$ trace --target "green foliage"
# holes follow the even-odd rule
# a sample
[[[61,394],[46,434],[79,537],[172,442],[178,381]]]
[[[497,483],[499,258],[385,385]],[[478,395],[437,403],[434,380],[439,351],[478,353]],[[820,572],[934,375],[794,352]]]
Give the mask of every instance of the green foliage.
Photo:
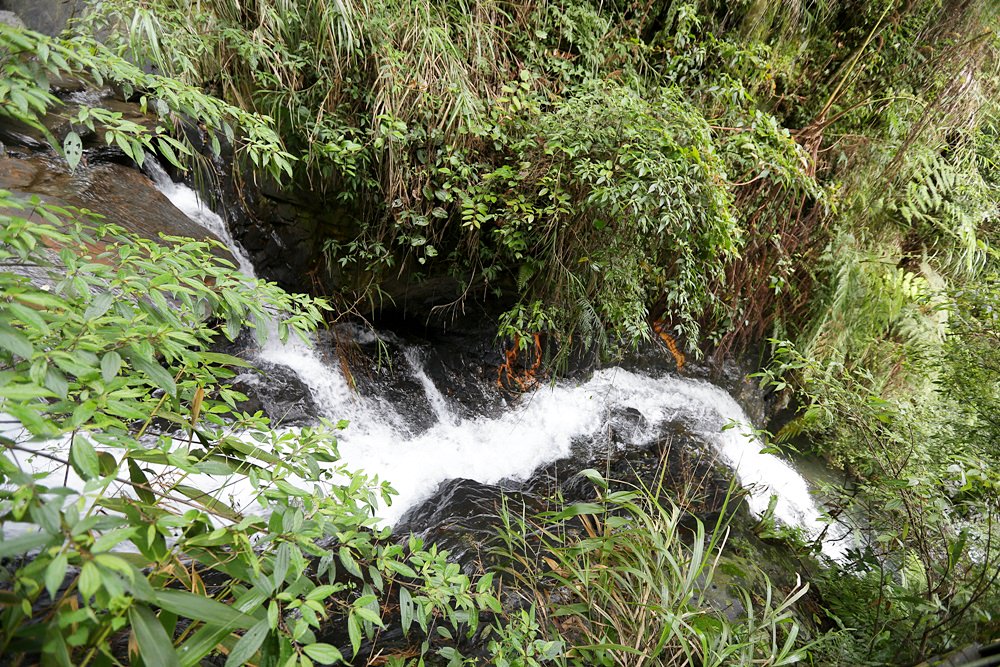
[[[438,551],[412,538],[407,546],[391,543],[372,515],[378,499],[393,493],[388,484],[345,469],[338,461],[334,423],[294,430],[273,430],[264,416],[241,411],[242,396],[226,382],[247,362],[212,350],[222,335],[232,340],[247,326],[261,335],[303,335],[320,323],[325,302],[287,294],[272,284],[245,278],[227,261],[214,257],[208,244],[172,237],[154,243],[64,209],[0,193],[0,414],[4,414],[0,462],[0,555],[6,562],[0,586],[0,653],[66,665],[117,664],[128,654],[148,665],[196,665],[209,655],[228,654],[226,664],[331,664],[349,660],[386,625],[384,600],[399,598],[405,633],[415,622],[428,650],[434,632],[456,637],[476,629],[480,611],[500,609],[488,582],[477,587]],[[346,629],[345,645],[335,646],[317,638],[332,617]]]
[[[78,34],[69,39],[56,39],[0,23],[0,66],[4,75],[0,87],[0,117],[26,124],[42,132],[56,150],[61,150],[73,169],[81,159],[80,132],[98,133],[105,144],[117,146],[140,166],[146,152],[159,153],[180,169],[195,160],[196,152],[183,128],[195,118],[207,134],[207,143],[216,157],[222,154],[222,141],[234,145],[237,155],[278,180],[291,175],[294,157],[285,151],[270,119],[224,102],[176,79],[148,72],[134,63],[117,56],[90,34]],[[83,105],[73,112],[66,111],[66,105],[52,91],[52,82],[75,77],[91,80],[97,87],[116,86],[125,98],[137,97],[143,111],[155,112],[156,120],[149,126],[125,119],[121,112]],[[57,114],[72,127],[64,137],[53,137],[46,121],[47,114]]]
[[[654,64],[662,52],[630,37],[642,25],[625,9],[604,9],[582,1],[563,6],[454,1],[436,5],[419,0],[372,4],[255,2],[245,7],[223,0],[189,6],[163,0],[137,10],[131,3],[101,2],[84,29],[104,29],[119,52],[139,61],[150,61],[188,83],[213,87],[227,100],[273,117],[299,160],[298,184],[350,203],[360,223],[357,238],[327,243],[328,262],[335,277],[355,268],[363,279],[354,294],[349,280],[334,279],[345,303],[368,299],[391,269],[420,265],[421,276],[447,267],[467,284],[523,294],[522,304],[541,303],[551,330],[559,339],[607,351],[648,337],[648,319],[665,317],[691,350],[704,340],[704,327],[737,320],[719,301],[726,263],[736,257],[742,238],[732,204],[730,175],[817,197],[821,192],[804,173],[805,159],[777,120],[760,107],[736,73],[762,61],[759,53],[703,33],[693,6],[677,7],[670,58]],[[695,104],[678,86],[692,83],[699,76]],[[540,332],[509,327],[521,335]]]
[[[567,337],[579,333],[587,343],[598,335],[634,342],[646,336],[650,305],[660,300],[677,321],[677,327],[691,342],[699,340],[698,317],[713,305],[705,278],[719,274],[725,260],[736,251],[739,235],[722,182],[723,165],[715,153],[708,127],[676,90],[665,89],[653,100],[640,98],[628,89],[611,83],[577,92],[547,111],[498,107],[497,113],[517,113],[517,123],[510,131],[510,155],[519,161],[501,166],[478,181],[459,188],[464,226],[479,231],[482,244],[493,248],[494,262],[517,270],[520,290],[561,306],[551,317],[552,330]]]
[[[576,504],[526,520],[507,511],[501,551],[510,562],[510,572],[526,600],[547,600],[545,623],[535,622],[535,607],[522,613],[519,623],[500,636],[508,642],[511,634],[524,642],[523,656],[509,664],[534,665],[539,651],[565,649],[558,664],[587,665],[791,664],[804,659],[809,648],[799,636],[801,628],[793,610],[796,602],[808,591],[808,585],[799,585],[779,599],[765,577],[764,596],[756,599],[747,592],[734,591],[747,615],[731,620],[708,595],[725,559],[724,550],[729,531],[721,517],[709,536],[698,519],[691,529],[685,528],[683,512],[652,489],[612,491],[597,471],[583,471],[600,491],[596,501]],[[551,638],[547,644],[535,638],[539,634]]]
[[[542,332],[567,356],[574,344],[609,352],[649,336],[650,323],[723,356],[777,335],[771,388],[799,390],[804,409],[779,437],[813,437],[812,448],[856,477],[850,493],[834,491],[836,518],[867,539],[843,575],[834,569],[822,585],[851,659],[879,663],[906,646],[915,658],[988,633],[996,592],[997,237],[998,153],[997,3],[924,0],[880,2],[591,2],[202,0],[103,0],[66,40],[0,26],[0,115],[41,130],[75,169],[93,136],[139,162],[151,151],[182,167],[199,158],[184,128],[200,122],[214,155],[232,143],[242,165],[349,209],[356,227],[325,243],[337,304],[379,303],[387,277],[419,279],[450,271],[471,294],[503,299],[499,333],[527,343]],[[126,626],[159,657],[228,652],[230,660],[334,661],[379,633],[384,599],[398,601],[402,626],[422,634],[421,654],[432,650],[430,638],[471,631],[496,598],[463,577],[432,546],[386,547],[370,521],[373,498],[387,489],[360,476],[310,492],[303,487],[339,471],[328,428],[275,433],[257,415],[244,415],[226,381],[239,361],[210,351],[213,341],[249,328],[299,334],[318,322],[319,304],[242,280],[190,241],[173,240],[175,250],[131,239],[108,227],[56,225],[67,213],[5,197],[4,251],[22,273],[4,272],[0,347],[2,412],[24,429],[4,433],[4,523],[27,520],[41,528],[3,541],[4,556],[39,555],[14,563],[3,614],[5,640],[64,662],[95,659]],[[628,642],[705,661],[799,656],[785,603],[766,604],[765,625],[730,626],[704,608],[688,574],[711,577],[720,540],[679,540],[676,512],[637,495],[607,495],[599,529],[579,540],[559,532],[566,516],[542,518],[558,567],[551,579],[579,598],[567,612],[588,640],[556,635],[544,608],[526,609],[493,640],[497,660],[532,665],[565,648],[563,659],[629,660]],[[49,85],[60,77],[87,77],[152,112],[148,126],[96,107],[67,111]],[[233,474],[255,489],[271,519],[260,520],[191,483],[196,476]],[[624,627],[635,615],[634,592],[664,578],[677,596],[637,606],[647,623]],[[345,621],[343,647],[313,641],[324,613]],[[55,464],[48,479],[32,479],[20,470],[27,455]],[[114,542],[131,542],[139,556],[108,551]],[[447,644],[440,657],[459,665],[458,645]],[[69,124],[53,137],[52,114]],[[53,225],[29,222],[24,206]],[[233,602],[236,617],[210,601]],[[173,588],[199,593],[177,601]]]
[[[786,344],[778,348],[784,372],[796,370],[810,407],[804,414],[826,457],[853,472],[850,488],[828,488],[830,513],[859,543],[847,562],[824,573],[817,582],[832,615],[849,633],[859,664],[895,664],[902,658],[913,661],[961,646],[978,637],[991,638],[1000,598],[996,518],[999,508],[995,415],[998,382],[996,350],[988,332],[994,314],[982,306],[996,303],[996,288],[974,294],[959,294],[952,304],[953,312],[963,313],[962,325],[952,328],[943,355],[932,362],[944,371],[931,391],[886,400],[883,380],[861,370],[830,373]],[[976,383],[975,397],[965,379]],[[974,345],[975,361],[965,353]]]

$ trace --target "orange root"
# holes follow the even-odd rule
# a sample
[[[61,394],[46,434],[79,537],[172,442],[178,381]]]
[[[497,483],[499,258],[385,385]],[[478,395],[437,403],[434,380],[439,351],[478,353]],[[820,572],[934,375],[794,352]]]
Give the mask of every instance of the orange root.
[[[654,332],[661,338],[676,361],[678,372],[682,369],[685,363],[685,356],[679,349],[674,338],[669,334],[664,331],[665,323],[661,320],[653,323],[652,327]]]
[[[541,366],[542,352],[539,333],[532,335],[534,343],[534,359],[530,368],[519,372],[515,367],[518,358],[520,343],[520,338],[515,335],[513,347],[504,350],[505,362],[498,367],[497,386],[503,389],[514,390],[515,386],[519,391],[525,392],[537,386],[538,382],[537,374]]]

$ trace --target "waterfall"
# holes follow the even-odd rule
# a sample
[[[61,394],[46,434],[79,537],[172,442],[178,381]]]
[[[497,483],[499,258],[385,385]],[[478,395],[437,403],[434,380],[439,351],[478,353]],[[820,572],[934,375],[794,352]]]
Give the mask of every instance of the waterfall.
[[[389,402],[370,396],[360,396],[348,385],[338,364],[324,358],[318,349],[293,338],[283,344],[273,335],[255,354],[258,361],[287,367],[308,388],[321,416],[351,421],[350,427],[338,438],[341,457],[348,466],[389,481],[398,493],[391,506],[381,506],[380,516],[391,525],[400,519],[405,511],[429,497],[443,480],[463,477],[486,483],[527,478],[542,466],[572,454],[573,445],[597,433],[613,410],[632,409],[643,415],[645,425],[633,432],[624,447],[648,445],[665,422],[679,420],[714,449],[747,489],[750,509],[759,516],[767,510],[772,495],[776,496],[774,518],[788,525],[800,527],[812,538],[823,530],[822,514],[805,480],[788,461],[762,451],[763,445],[751,431],[749,420],[734,399],[725,391],[707,382],[674,376],[654,376],[618,368],[601,369],[584,382],[560,381],[555,386],[539,388],[496,416],[458,416],[447,397],[426,372],[422,351],[409,346],[403,353],[410,375],[424,395],[410,397],[434,418],[429,429],[412,429]],[[223,221],[202,203],[195,192],[182,184],[172,183],[162,170],[153,173],[157,187],[181,210],[227,243],[245,275],[254,276],[252,265],[229,234]],[[832,558],[843,557],[843,540],[827,540],[823,551]]]
[[[249,277],[256,277],[254,266],[246,252],[232,237],[224,220],[205,204],[194,190],[181,183],[175,183],[156,159],[147,154],[142,164],[156,187],[174,206],[194,222],[213,234],[225,245],[236,260],[239,270]]]

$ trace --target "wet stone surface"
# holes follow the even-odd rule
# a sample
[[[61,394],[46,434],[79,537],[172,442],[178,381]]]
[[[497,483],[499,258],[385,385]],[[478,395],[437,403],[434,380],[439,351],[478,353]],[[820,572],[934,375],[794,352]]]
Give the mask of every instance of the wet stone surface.
[[[161,234],[219,241],[216,237],[183,214],[162,194],[154,187],[150,179],[137,170],[114,163],[99,163],[89,167],[81,166],[72,174],[62,160],[45,154],[22,159],[0,157],[0,188],[23,196],[37,195],[42,201],[58,206],[69,206],[89,210],[139,236],[158,241]],[[218,247],[212,251],[218,256],[231,260],[232,256],[227,250]]]

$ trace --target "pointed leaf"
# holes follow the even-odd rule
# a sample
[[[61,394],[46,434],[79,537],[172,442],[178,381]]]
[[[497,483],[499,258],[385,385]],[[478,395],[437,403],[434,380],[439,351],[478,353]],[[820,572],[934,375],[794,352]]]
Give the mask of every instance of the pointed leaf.
[[[100,475],[100,466],[97,454],[90,442],[83,436],[77,435],[73,440],[70,451],[70,462],[75,471],[85,480],[90,480],[96,478]]]
[[[50,598],[54,599],[64,580],[68,567],[68,559],[65,553],[60,553],[52,560],[46,568],[44,579],[45,587],[49,594]]]
[[[201,621],[213,625],[232,629],[239,628],[247,628],[255,623],[255,619],[211,598],[180,590],[169,589],[156,591],[156,604],[162,608],[189,619]]]
[[[129,619],[134,633],[139,654],[146,667],[181,667],[172,643],[165,630],[152,611],[144,605],[133,605],[129,610]]]
[[[226,667],[240,667],[247,664],[257,651],[270,631],[266,618],[258,622],[245,633],[237,642],[234,646],[225,663]]]

